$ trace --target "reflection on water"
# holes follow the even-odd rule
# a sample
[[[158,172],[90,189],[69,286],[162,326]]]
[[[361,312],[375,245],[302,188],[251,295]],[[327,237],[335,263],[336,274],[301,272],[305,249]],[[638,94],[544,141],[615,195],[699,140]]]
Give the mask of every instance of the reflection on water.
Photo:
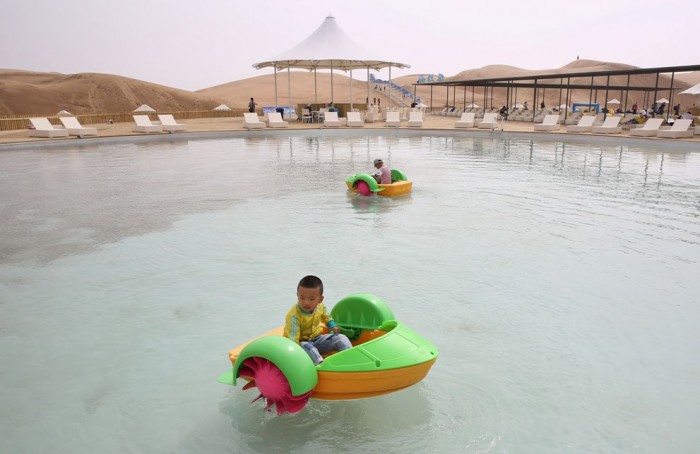
[[[0,156],[0,352],[2,356],[0,438],[6,452],[315,452],[323,450],[369,452],[693,452],[697,445],[699,324],[697,271],[700,258],[700,155],[676,145],[657,149],[609,140],[585,143],[491,135],[372,135],[312,131],[291,137],[282,132],[201,139],[174,138],[56,145],[52,148],[5,149]],[[389,304],[397,318],[436,344],[441,355],[424,382],[398,393],[355,402],[314,401],[299,415],[277,417],[248,402],[255,396],[214,382],[228,366],[226,350],[282,323],[301,275],[314,273],[323,277],[328,305],[353,292],[375,292]],[[362,197],[346,191],[347,175],[374,171],[372,161],[379,156],[414,181],[412,194],[403,198]]]

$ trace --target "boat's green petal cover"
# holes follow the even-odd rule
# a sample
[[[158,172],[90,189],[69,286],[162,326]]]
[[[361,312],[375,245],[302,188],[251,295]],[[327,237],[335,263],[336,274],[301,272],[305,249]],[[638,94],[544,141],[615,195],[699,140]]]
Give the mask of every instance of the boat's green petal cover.
[[[233,385],[239,376],[240,368],[244,360],[254,356],[264,358],[275,364],[282,372],[288,380],[293,395],[300,395],[310,391],[315,388],[318,382],[316,367],[310,357],[300,346],[290,339],[276,334],[255,339],[242,349],[233,367]]]
[[[380,337],[352,348],[327,357],[323,363],[318,367],[318,371],[331,372],[368,372],[409,367],[436,359],[438,354],[437,348],[432,343],[399,322],[391,320],[384,323],[378,329],[389,332]]]

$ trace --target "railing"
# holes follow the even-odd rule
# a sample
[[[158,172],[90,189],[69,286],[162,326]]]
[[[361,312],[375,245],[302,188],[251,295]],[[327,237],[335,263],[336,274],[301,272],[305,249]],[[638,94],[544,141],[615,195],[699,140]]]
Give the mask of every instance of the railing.
[[[86,114],[79,114],[73,115],[78,119],[81,124],[86,125],[112,122],[117,123],[133,122],[133,115],[141,114],[148,115],[151,120],[157,120],[157,114],[171,114],[177,119],[217,118],[228,117],[242,117],[244,110],[237,109],[235,110],[227,110],[217,111],[213,110],[199,111],[174,111],[140,112],[106,113]],[[46,117],[54,125],[61,125],[58,115],[45,116],[47,115],[24,115],[0,116],[0,131],[18,130],[27,129],[29,125],[29,118],[38,117]]]

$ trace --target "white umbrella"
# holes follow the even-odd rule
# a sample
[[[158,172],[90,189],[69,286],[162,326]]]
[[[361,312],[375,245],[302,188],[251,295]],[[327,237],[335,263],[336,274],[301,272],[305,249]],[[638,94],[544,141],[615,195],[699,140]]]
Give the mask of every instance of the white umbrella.
[[[143,104],[133,111],[135,112],[155,112],[157,111],[146,104]]]
[[[558,107],[561,109],[563,109],[567,108],[567,105],[566,104],[562,104]]]
[[[61,110],[55,115],[60,116],[73,116],[73,114],[66,110]]]
[[[221,104],[213,109],[213,110],[218,111],[230,111],[231,109],[230,107],[225,104]]]
[[[465,107],[471,108],[475,108],[480,107],[477,104],[473,103],[470,104]]]
[[[611,100],[606,103],[609,104],[618,104],[618,105],[622,103],[618,100],[614,98],[614,99]]]
[[[665,98],[662,98],[656,101],[658,103],[669,103],[669,100]]]

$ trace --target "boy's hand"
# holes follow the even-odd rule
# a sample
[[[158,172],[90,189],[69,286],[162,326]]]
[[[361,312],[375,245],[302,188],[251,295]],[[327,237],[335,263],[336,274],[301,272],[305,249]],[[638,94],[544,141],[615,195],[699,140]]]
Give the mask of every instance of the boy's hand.
[[[332,331],[336,334],[339,334],[340,332],[340,328],[338,326],[334,326],[331,330]]]

